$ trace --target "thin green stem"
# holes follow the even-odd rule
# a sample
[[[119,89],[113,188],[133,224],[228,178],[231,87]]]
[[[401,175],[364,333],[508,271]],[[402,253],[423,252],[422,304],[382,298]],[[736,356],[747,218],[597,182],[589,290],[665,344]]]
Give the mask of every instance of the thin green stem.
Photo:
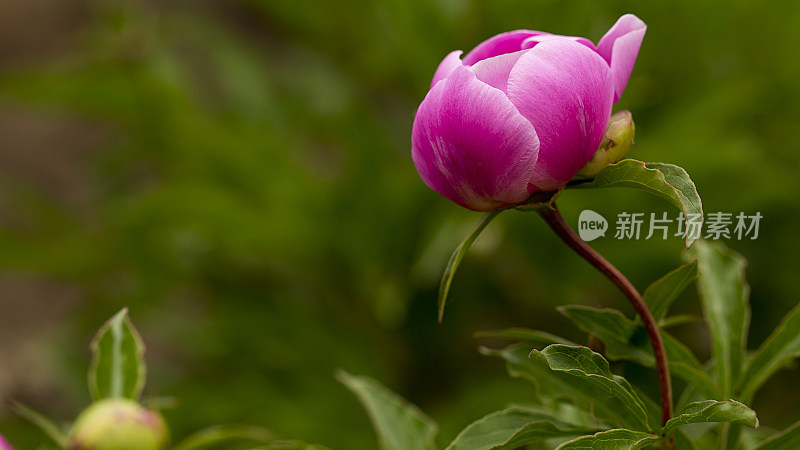
[[[662,417],[662,427],[672,416],[672,391],[668,363],[662,338],[657,324],[653,316],[637,290],[624,275],[603,257],[578,237],[565,221],[554,203],[537,209],[538,212],[559,237],[577,253],[601,272],[611,281],[626,295],[641,318],[652,345],[659,379]]]
[[[455,272],[467,251],[483,230],[501,211],[492,211],[486,213],[470,233],[456,248],[451,255],[444,272],[439,286],[438,305],[438,321],[441,326],[446,301]]]
[[[24,419],[28,421],[37,427],[61,449],[66,449],[68,445],[68,436],[49,419],[43,415],[21,404],[14,401],[9,401],[9,405],[11,410]]]

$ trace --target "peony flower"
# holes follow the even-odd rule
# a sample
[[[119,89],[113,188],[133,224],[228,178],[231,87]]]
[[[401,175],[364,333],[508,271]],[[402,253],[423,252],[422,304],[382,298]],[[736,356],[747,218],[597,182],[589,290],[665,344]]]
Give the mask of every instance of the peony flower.
[[[612,105],[618,101],[628,83],[647,26],[633,14],[621,16],[596,46],[586,38],[561,36],[537,31],[519,30],[500,34],[483,42],[462,58],[462,51],[455,51],[446,56],[435,72],[430,90],[416,112],[412,134],[412,158],[423,181],[432,189],[458,204],[472,210],[491,211],[523,202],[534,192],[557,190],[571,179],[592,157],[603,139],[611,115]]]

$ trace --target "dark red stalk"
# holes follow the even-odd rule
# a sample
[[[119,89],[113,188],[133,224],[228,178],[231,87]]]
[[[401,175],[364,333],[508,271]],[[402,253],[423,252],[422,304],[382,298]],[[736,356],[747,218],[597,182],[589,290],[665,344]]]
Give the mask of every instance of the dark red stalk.
[[[576,252],[601,272],[619,288],[628,298],[642,320],[653,347],[660,386],[662,417],[662,427],[672,416],[672,391],[668,363],[662,338],[656,321],[637,290],[624,275],[603,257],[576,235],[566,222],[556,207],[554,202],[536,209],[539,213],[560,238]]]

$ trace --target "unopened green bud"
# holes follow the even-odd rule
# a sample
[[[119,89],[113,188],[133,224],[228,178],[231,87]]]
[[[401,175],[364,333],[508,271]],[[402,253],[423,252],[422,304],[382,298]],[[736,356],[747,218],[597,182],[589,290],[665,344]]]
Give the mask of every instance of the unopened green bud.
[[[590,161],[576,173],[578,176],[589,177],[593,177],[608,165],[618,162],[626,157],[634,143],[635,127],[630,111],[624,110],[618,112],[611,116],[604,139]]]
[[[168,433],[165,423],[159,413],[147,409],[132,400],[120,398],[99,400],[82,412],[76,421],[69,438],[69,450],[161,450],[167,447]]]

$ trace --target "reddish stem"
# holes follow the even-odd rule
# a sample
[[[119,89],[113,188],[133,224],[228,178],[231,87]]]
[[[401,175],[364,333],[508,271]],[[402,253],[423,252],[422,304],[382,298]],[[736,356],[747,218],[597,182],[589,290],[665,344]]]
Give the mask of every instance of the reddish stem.
[[[668,363],[662,338],[656,321],[639,293],[626,277],[602,256],[579,238],[566,222],[556,207],[555,202],[537,209],[539,213],[560,238],[576,252],[601,272],[610,280],[626,295],[641,318],[652,345],[654,353],[660,386],[662,417],[662,427],[672,416],[672,391]]]

